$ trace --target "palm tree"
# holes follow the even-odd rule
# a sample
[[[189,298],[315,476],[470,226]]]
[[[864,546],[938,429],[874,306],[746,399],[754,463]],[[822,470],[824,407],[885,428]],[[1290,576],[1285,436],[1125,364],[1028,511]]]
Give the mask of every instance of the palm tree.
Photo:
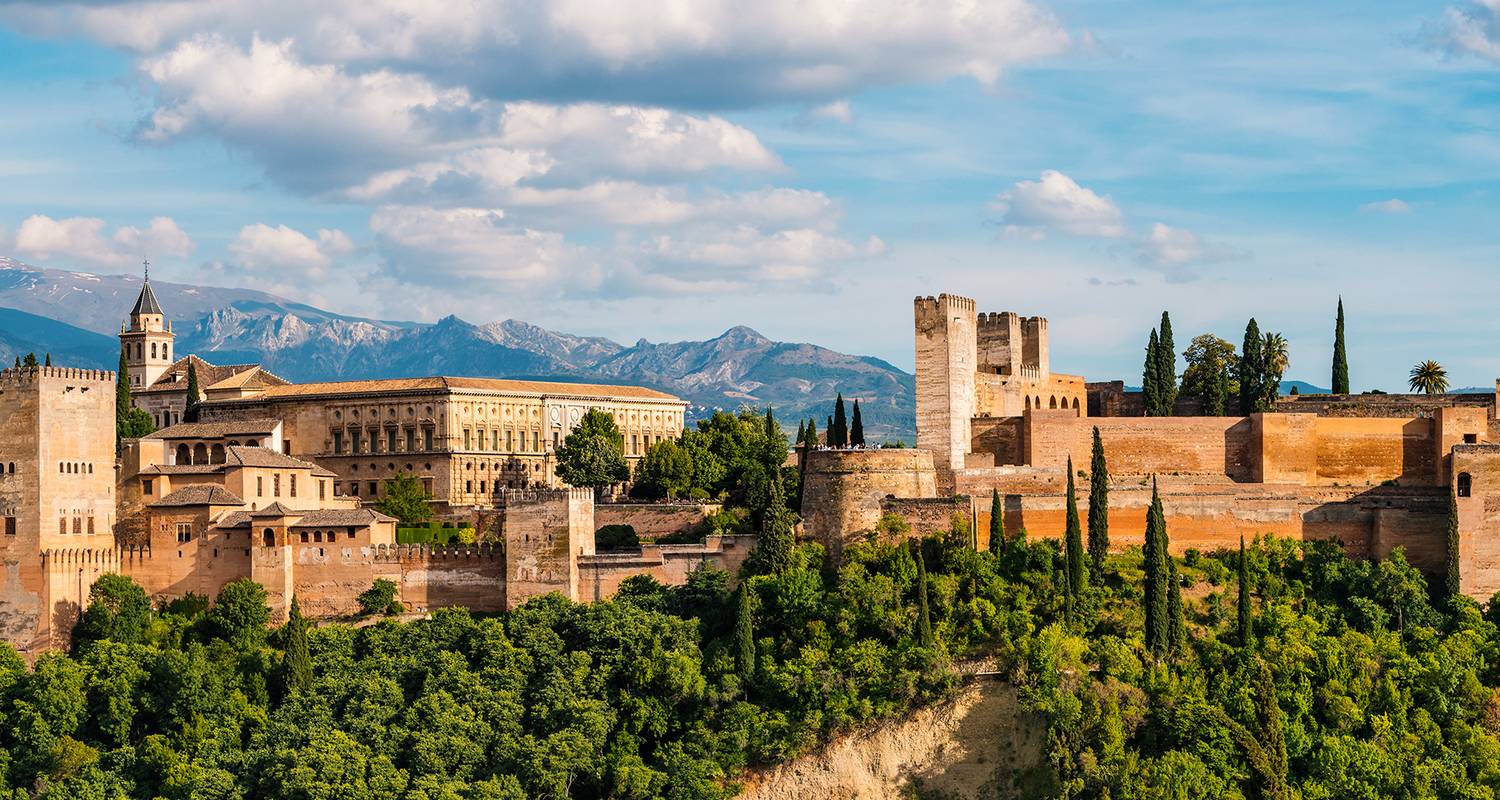
[[[1413,391],[1420,391],[1430,395],[1445,393],[1449,387],[1446,371],[1438,362],[1429,359],[1419,363],[1410,370],[1409,385]]]
[[[1274,408],[1282,379],[1289,366],[1289,349],[1287,340],[1279,333],[1271,332],[1264,335],[1262,343],[1262,406],[1266,411]]]

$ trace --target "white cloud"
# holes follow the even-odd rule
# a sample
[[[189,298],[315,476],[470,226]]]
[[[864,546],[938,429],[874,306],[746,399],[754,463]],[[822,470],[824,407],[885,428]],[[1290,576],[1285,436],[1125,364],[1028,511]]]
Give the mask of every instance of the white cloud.
[[[1500,64],[1500,0],[1480,0],[1461,7],[1453,6],[1446,9],[1438,39],[1440,44],[1451,52],[1475,55]]]
[[[353,253],[356,248],[351,239],[344,233],[336,229],[319,229],[316,240],[284,224],[273,227],[260,223],[245,226],[227,247],[237,264],[250,269],[291,270],[301,271],[314,278],[321,278],[335,259]]]
[[[1081,186],[1066,174],[1053,170],[1042,172],[1039,181],[1022,181],[997,196],[991,207],[1009,235],[1042,238],[1051,232],[1083,237],[1118,238],[1127,234],[1122,212],[1113,201]]]
[[[481,293],[496,288],[491,284],[499,284],[508,291],[521,290],[529,294],[544,294],[561,286],[585,288],[597,282],[596,268],[585,251],[566,242],[561,234],[509,225],[502,210],[475,208],[440,209],[410,206],[382,206],[371,216],[370,227],[376,238],[376,247],[389,273],[398,279],[414,283],[441,283],[470,292]]]
[[[1394,198],[1383,201],[1373,202],[1361,205],[1359,210],[1364,213],[1395,214],[1404,214],[1412,212],[1412,205],[1402,200]]]
[[[1149,233],[1134,243],[1137,260],[1144,265],[1160,271],[1171,281],[1190,281],[1198,275],[1189,268],[1244,258],[1244,254],[1227,245],[1207,240],[1191,231],[1157,222],[1152,225]]]
[[[844,124],[850,124],[853,120],[853,114],[850,102],[845,98],[810,108],[799,116],[799,121],[806,123],[821,120],[838,122]]]
[[[40,261],[69,260],[95,266],[121,267],[139,263],[144,258],[165,257],[188,257],[194,249],[193,242],[170,217],[154,217],[146,228],[119,226],[108,239],[104,235],[105,222],[101,219],[88,217],[56,219],[43,215],[33,215],[22,222],[15,236],[14,246],[17,252]]]
[[[311,5],[300,0],[219,0],[213,3],[143,0],[102,5],[84,4],[23,5],[6,8],[3,18],[31,32],[85,36],[143,54],[157,54],[210,30],[245,45],[257,35],[271,40],[294,39],[313,61],[354,65],[362,69],[391,68],[493,98],[581,99],[706,107],[836,99],[873,86],[937,81],[963,75],[990,86],[1011,65],[1058,53],[1070,46],[1069,37],[1052,14],[1022,0],[767,0],[755,3],[714,0],[686,3],[663,0],[623,3],[600,0],[558,0],[548,3],[502,0],[434,4],[417,0],[331,0]]]

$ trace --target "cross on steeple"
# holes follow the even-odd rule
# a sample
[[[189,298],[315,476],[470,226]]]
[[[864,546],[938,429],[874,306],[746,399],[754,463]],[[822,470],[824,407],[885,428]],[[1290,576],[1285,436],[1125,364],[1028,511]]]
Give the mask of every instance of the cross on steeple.
[[[149,258],[143,259],[144,277],[144,282],[149,282],[149,267],[150,265]]]

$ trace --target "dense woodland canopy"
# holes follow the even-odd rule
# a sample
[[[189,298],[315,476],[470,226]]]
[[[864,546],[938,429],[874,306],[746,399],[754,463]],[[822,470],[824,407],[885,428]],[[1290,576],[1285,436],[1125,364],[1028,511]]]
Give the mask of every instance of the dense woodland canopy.
[[[101,798],[709,798],[730,796],[742,768],[791,758],[832,735],[945,696],[972,658],[992,658],[1048,724],[1048,768],[1009,777],[1022,796],[1140,798],[1491,798],[1500,786],[1500,700],[1495,615],[1467,599],[1433,602],[1426,582],[1398,553],[1382,563],[1350,561],[1334,545],[1260,541],[1246,549],[1169,560],[1181,588],[1184,639],[1159,659],[1145,647],[1142,558],[1137,548],[1113,556],[1075,592],[1058,543],[1014,538],[994,552],[976,552],[963,527],[912,547],[882,536],[846,549],[844,564],[832,569],[817,544],[797,547],[790,562],[749,576],[737,591],[725,572],[702,570],[681,588],[633,578],[614,601],[575,605],[554,594],[497,617],[446,609],[420,621],[310,627],[301,619],[267,631],[263,590],[248,581],[230,585],[211,607],[196,598],[152,610],[137,586],[116,575],[97,584],[73,653],[43,655],[31,671],[11,649],[0,649],[0,783],[16,797]],[[1237,617],[1240,575],[1253,623],[1247,644]]]

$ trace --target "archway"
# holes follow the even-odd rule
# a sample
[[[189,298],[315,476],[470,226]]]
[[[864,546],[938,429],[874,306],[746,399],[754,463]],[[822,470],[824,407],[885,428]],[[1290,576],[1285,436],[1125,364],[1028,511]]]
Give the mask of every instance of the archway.
[[[199,443],[193,447],[193,464],[208,464],[208,450],[205,444]]]
[[[1049,397],[1049,409],[1056,409],[1058,406],[1056,396]]]
[[[215,464],[220,464],[225,463],[226,459],[225,448],[220,444],[213,444],[210,455],[210,463]]]
[[[272,529],[266,528],[263,532],[263,544],[267,547],[271,547],[275,545],[275,535]]]
[[[192,464],[189,447],[185,444],[179,444],[176,449],[175,459],[175,463],[181,465]]]

